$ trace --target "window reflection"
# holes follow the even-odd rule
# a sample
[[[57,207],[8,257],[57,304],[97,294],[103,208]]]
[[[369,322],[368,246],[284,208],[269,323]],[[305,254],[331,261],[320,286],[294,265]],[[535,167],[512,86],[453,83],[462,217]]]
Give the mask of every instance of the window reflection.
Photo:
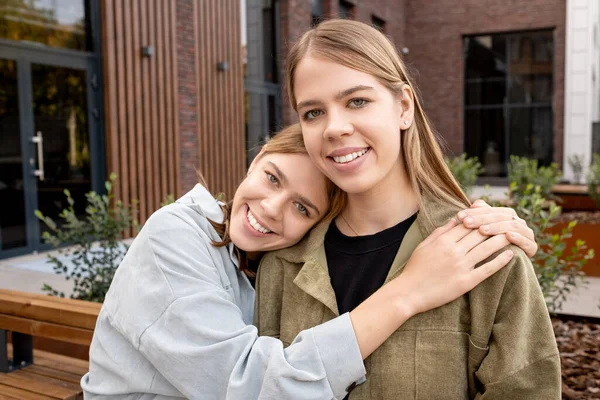
[[[38,43],[52,47],[58,47],[83,51],[90,50],[87,41],[87,30],[88,26],[85,9],[85,0],[1,0],[0,5],[0,38],[19,41],[28,41]]]

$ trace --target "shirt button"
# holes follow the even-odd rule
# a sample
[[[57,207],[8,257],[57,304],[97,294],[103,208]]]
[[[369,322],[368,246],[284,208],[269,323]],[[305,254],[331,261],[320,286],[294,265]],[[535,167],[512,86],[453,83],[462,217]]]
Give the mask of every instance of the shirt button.
[[[346,392],[349,393],[357,386],[357,383],[356,382],[353,382],[346,388]]]

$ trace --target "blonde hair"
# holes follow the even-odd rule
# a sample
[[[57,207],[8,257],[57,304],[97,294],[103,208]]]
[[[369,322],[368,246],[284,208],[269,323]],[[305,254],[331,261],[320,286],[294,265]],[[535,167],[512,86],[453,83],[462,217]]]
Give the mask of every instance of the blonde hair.
[[[440,146],[420,103],[416,87],[412,84],[404,64],[400,58],[393,43],[377,29],[358,21],[334,19],[323,22],[316,27],[306,32],[292,47],[288,56],[287,86],[289,98],[293,107],[297,112],[297,101],[294,94],[294,83],[295,73],[299,63],[308,54],[313,55],[374,76],[393,93],[400,94],[405,84],[414,92],[414,122],[401,136],[401,149],[405,169],[413,190],[422,204],[422,193],[427,193],[441,200],[460,207],[469,206],[470,202],[446,165]]]
[[[264,157],[265,155],[277,153],[284,154],[308,154],[304,142],[300,125],[298,124],[293,124],[276,133],[263,147],[257,158]],[[329,207],[327,212],[322,219],[334,219],[345,206],[346,194],[326,178]],[[216,247],[220,247],[228,245],[231,241],[229,233],[230,214],[232,201],[222,206],[224,217],[223,223],[219,223],[209,220],[209,221],[222,239],[221,241],[213,241],[212,245]],[[240,269],[250,275],[250,271],[245,270],[244,263],[241,263],[242,267]]]

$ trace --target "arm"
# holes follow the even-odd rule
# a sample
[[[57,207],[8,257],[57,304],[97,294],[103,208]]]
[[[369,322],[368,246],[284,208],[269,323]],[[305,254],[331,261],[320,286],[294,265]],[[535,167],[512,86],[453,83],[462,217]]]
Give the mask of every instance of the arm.
[[[489,346],[489,351],[476,373],[476,377],[482,384],[482,390],[475,398],[485,400],[521,398],[545,400],[561,398],[561,376],[559,355],[549,315],[531,263],[523,253],[518,252],[513,261],[508,274],[495,316]]]
[[[292,345],[285,349],[279,340],[267,337],[258,337],[256,328],[244,322],[242,312],[234,301],[232,293],[223,287],[223,281],[216,264],[219,257],[228,252],[227,248],[217,249],[210,247],[210,240],[203,231],[175,207],[160,211],[147,222],[125,266],[129,272],[125,284],[115,289],[123,299],[123,292],[131,293],[127,297],[128,302],[120,301],[112,323],[172,385],[188,398],[224,398],[231,399],[268,397],[273,398],[344,398],[347,385],[364,376],[365,371],[350,320],[347,315],[315,328],[301,332]],[[154,318],[149,321],[147,309],[153,309]]]

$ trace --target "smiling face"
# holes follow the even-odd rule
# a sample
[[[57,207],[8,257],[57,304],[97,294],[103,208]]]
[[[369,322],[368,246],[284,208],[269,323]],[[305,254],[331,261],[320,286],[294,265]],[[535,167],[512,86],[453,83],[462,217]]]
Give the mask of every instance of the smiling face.
[[[236,191],[232,207],[229,232],[233,243],[239,248],[247,252],[260,252],[276,250],[294,245],[328,212],[327,179],[315,166],[306,154],[293,154],[269,153],[258,156],[250,167],[249,174]]]
[[[322,58],[307,55],[300,62],[295,70],[294,85],[298,112],[306,147],[310,156],[319,169],[344,191],[350,194],[364,194],[378,187],[397,184],[398,180],[404,180],[405,173],[401,157],[401,129],[406,129],[413,120],[412,93],[408,87],[399,94],[395,94],[371,75]]]

